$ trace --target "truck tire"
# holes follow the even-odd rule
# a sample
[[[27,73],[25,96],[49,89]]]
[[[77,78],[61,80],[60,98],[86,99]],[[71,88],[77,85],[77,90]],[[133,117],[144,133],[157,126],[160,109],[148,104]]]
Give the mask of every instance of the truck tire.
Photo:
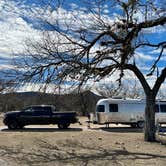
[[[144,121],[138,121],[137,123],[137,127],[140,128],[144,128]]]
[[[8,128],[11,129],[17,129],[19,126],[17,122],[18,121],[13,120],[12,121],[8,123]]]
[[[58,126],[59,129],[67,129],[70,125],[70,123],[59,123]]]

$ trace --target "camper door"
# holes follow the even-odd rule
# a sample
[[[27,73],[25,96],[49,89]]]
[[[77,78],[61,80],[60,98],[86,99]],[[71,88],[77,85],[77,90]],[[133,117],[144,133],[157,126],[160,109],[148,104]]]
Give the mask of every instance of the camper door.
[[[104,124],[106,121],[106,116],[105,111],[106,109],[105,104],[99,104],[101,105],[97,105],[96,111],[96,115],[97,121],[99,124]]]

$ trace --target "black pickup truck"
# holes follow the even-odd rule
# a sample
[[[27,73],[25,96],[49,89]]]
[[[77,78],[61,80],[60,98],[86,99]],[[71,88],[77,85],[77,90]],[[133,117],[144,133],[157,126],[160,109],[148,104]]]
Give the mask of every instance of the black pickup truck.
[[[77,117],[76,112],[62,112],[56,111],[55,107],[51,105],[37,105],[35,106],[31,106],[24,109],[20,111],[14,111],[5,113],[4,116],[3,123],[8,126],[9,129],[17,129],[22,128],[27,125],[40,125],[53,124],[57,124],[60,129],[64,129],[68,128],[71,123],[76,123],[78,122],[78,118]]]

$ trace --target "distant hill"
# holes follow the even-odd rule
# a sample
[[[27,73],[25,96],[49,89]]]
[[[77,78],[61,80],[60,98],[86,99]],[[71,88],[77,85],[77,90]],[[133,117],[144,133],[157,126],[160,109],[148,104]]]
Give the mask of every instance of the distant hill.
[[[50,104],[55,105],[58,110],[63,111],[75,111],[79,113],[81,115],[85,115],[89,112],[94,112],[96,103],[101,97],[95,94],[90,91],[85,91],[87,92],[80,93],[62,94],[60,95],[56,94],[52,94],[36,92],[28,92],[16,93],[0,94],[0,112],[5,112],[13,110],[17,110],[25,107],[30,105],[43,104]]]

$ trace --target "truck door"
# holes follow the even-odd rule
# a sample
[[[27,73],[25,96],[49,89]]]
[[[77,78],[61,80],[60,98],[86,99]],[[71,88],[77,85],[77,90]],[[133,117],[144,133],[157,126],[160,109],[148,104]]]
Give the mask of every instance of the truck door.
[[[33,124],[34,122],[34,111],[31,107],[27,107],[29,108],[24,109],[21,113],[19,117],[19,121],[23,124]]]
[[[33,110],[34,108],[34,112],[35,124],[50,124],[51,118],[51,108],[49,107],[34,107]]]

